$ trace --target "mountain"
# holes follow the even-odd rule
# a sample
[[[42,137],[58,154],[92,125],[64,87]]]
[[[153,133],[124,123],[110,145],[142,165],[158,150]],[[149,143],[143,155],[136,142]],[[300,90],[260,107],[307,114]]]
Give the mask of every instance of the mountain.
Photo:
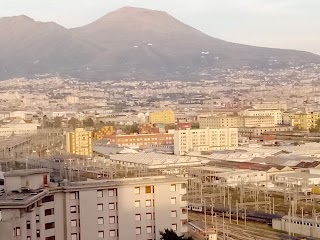
[[[320,63],[320,56],[311,53],[300,51],[265,48],[232,43],[209,36],[181,22],[164,12],[130,7],[126,7],[108,14],[94,22],[82,27],[71,29],[66,29],[54,23],[47,23],[37,22],[25,16],[0,19],[0,47],[5,50],[0,56],[0,79],[16,76],[26,76],[41,73],[56,73],[90,80],[123,79],[144,79],[148,80],[175,79],[195,79],[204,74],[213,74],[213,69],[249,67],[259,69],[284,68],[311,63]]]
[[[17,76],[28,76],[36,74],[67,72],[76,71],[77,67],[87,63],[88,61],[92,61],[101,50],[101,48],[76,37],[70,31],[55,23],[47,23],[37,22],[30,18],[25,16],[16,16],[18,17],[0,18],[0,45],[1,49],[0,60],[0,78],[7,78]]]

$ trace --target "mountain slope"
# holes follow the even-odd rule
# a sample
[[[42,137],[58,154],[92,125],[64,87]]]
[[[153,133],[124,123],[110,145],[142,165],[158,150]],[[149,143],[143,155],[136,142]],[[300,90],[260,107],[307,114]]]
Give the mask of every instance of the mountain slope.
[[[32,19],[25,16],[16,16],[18,17],[4,18],[0,19],[0,45],[2,50],[0,56],[0,77],[25,76],[36,74],[74,71],[78,66],[86,63],[90,60],[95,58],[96,54],[100,52],[102,48],[87,42],[79,39],[71,34],[70,31],[54,23],[47,23],[37,22]]]
[[[0,57],[0,79],[16,76],[30,75],[40,73],[58,73],[91,80],[120,79],[187,79],[197,79],[202,73],[211,74],[214,68],[237,68],[247,66],[260,69],[277,68],[284,68],[313,62],[320,63],[320,57],[307,52],[256,47],[232,43],[211,37],[181,22],[164,12],[150,10],[138,8],[125,7],[109,14],[86,26],[68,30],[54,23],[46,23],[36,22],[25,16],[0,19],[0,36],[0,46],[4,50]]]

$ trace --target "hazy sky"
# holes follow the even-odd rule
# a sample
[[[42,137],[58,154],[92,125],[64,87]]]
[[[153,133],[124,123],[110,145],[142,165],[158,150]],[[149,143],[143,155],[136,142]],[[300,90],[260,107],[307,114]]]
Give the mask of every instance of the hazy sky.
[[[0,0],[0,17],[25,14],[39,21],[54,21],[66,27],[74,27],[84,25],[118,8],[125,6],[133,6],[165,11],[182,21],[212,36],[230,41],[255,45],[262,46],[289,48],[311,51],[320,54],[320,0]]]

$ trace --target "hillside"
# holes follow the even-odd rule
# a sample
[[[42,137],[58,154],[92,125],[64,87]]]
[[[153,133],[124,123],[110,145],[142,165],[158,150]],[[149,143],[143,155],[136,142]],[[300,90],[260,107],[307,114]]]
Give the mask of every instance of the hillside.
[[[320,57],[311,53],[300,51],[255,47],[227,42],[207,35],[181,22],[164,12],[137,8],[126,7],[108,14],[94,22],[82,27],[68,30],[54,23],[45,23],[37,22],[25,16],[0,19],[0,28],[5,30],[0,32],[0,44],[5,51],[0,55],[0,79],[16,76],[26,76],[41,73],[57,73],[91,80],[122,79],[144,79],[148,80],[175,79],[197,79],[201,73],[211,74],[213,68],[238,68],[246,66],[259,69],[278,68],[285,68],[313,62],[320,63]]]

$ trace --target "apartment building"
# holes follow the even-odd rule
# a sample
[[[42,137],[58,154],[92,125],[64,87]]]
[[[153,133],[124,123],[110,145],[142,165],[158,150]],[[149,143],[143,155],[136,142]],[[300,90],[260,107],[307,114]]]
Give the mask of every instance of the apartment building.
[[[239,135],[245,137],[260,137],[269,133],[281,132],[285,132],[292,131],[294,127],[290,126],[283,125],[283,126],[265,127],[255,127],[239,128]]]
[[[99,129],[95,132],[94,131],[94,135],[95,139],[100,140],[101,140],[111,135],[115,132],[113,128],[113,126],[105,126]]]
[[[173,143],[174,138],[174,134],[172,133],[157,133],[153,134],[141,134],[121,135],[112,135],[107,137],[107,139],[111,142],[109,143],[113,145],[124,146],[134,146],[141,147],[151,145],[172,145]]]
[[[256,109],[277,109],[285,111],[289,108],[288,107],[287,102],[283,101],[279,101],[277,102],[259,102],[253,103],[252,107]]]
[[[33,134],[37,133],[38,129],[38,127],[41,125],[38,123],[28,123],[22,119],[16,119],[7,124],[0,126],[0,138],[5,138],[10,137],[14,135],[18,135]]]
[[[232,127],[236,128],[245,127],[270,127],[275,126],[274,120],[274,116],[240,116],[236,115],[230,116],[232,115],[226,116],[221,116],[217,116],[199,117],[199,127],[202,128],[227,128]]]
[[[66,143],[67,151],[74,154],[86,156],[92,156],[93,154],[92,139],[92,131],[88,131],[83,128],[76,128],[75,131],[69,132],[66,133]]]
[[[172,229],[180,235],[187,231],[187,202],[183,199],[186,192],[186,180],[182,178],[162,176],[158,177],[99,180],[80,182],[65,182],[57,186],[49,184],[50,170],[42,169],[33,170],[15,171],[5,173],[5,192],[0,197],[0,240],[88,240],[95,239],[126,240],[130,239],[147,240],[160,239],[159,232],[167,228]]]
[[[162,110],[164,111],[150,112],[149,117],[149,123],[152,124],[174,124],[175,122],[175,113],[171,110]]]
[[[311,128],[315,127],[317,122],[320,118],[320,112],[312,112],[308,113],[303,113],[291,114],[287,117],[289,117],[290,125],[296,128],[303,130],[308,130]]]
[[[238,145],[238,128],[208,128],[204,129],[195,129],[179,130],[175,130],[174,135],[174,155],[183,155],[189,152],[194,151],[199,151],[218,150],[235,149]]]
[[[281,110],[277,109],[247,109],[241,112],[242,117],[243,116],[260,116],[258,117],[265,116],[272,116],[274,119],[274,125],[279,125],[283,124],[283,113]]]

